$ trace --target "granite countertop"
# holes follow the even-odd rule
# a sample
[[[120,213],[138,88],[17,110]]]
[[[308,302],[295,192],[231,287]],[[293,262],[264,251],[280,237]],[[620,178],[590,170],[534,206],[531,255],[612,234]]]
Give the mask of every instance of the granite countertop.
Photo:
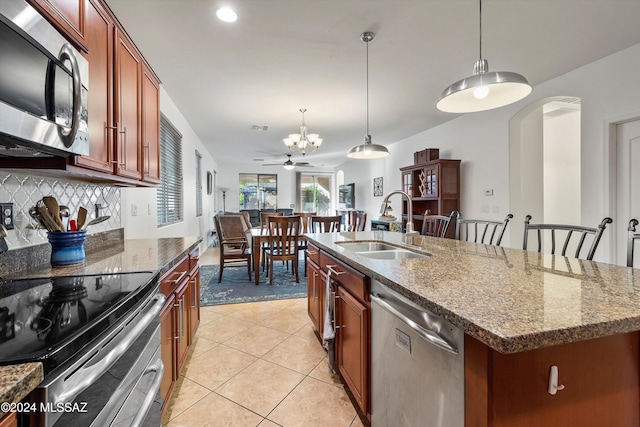
[[[9,279],[48,277],[71,275],[81,275],[146,271],[157,271],[161,275],[168,270],[191,251],[200,243],[201,239],[193,237],[183,238],[126,239],[109,245],[102,249],[87,251],[86,260],[82,265],[58,268],[52,268],[47,261],[27,270],[22,270],[3,277]]]
[[[86,261],[83,265],[61,268],[51,268],[48,262],[39,264],[28,270],[23,270],[7,275],[4,279],[11,279],[93,274],[145,271],[152,271],[157,272],[159,277],[169,270],[185,256],[198,246],[201,239],[193,237],[185,238],[127,239],[87,253]],[[9,402],[18,402],[30,393],[43,379],[43,368],[40,362],[5,366],[0,366],[0,403]]]
[[[468,334],[501,353],[512,353],[640,330],[640,271],[625,267],[455,240],[416,236],[411,245],[405,245],[406,235],[393,232],[372,231],[352,233],[310,234],[309,239],[327,252],[434,313],[441,316]],[[335,242],[379,240],[402,245],[411,250],[429,253],[429,257],[395,260],[384,260],[368,258],[342,247]]]

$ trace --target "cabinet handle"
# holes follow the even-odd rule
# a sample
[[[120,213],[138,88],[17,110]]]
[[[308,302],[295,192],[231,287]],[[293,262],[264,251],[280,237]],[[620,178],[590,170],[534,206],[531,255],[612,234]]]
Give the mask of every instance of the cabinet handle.
[[[307,253],[308,255],[312,255],[313,256],[317,255],[317,252],[315,251],[313,251],[309,249],[308,248]]]
[[[184,276],[187,272],[185,271],[183,271],[177,279],[173,280],[170,281],[175,284],[181,281]]]
[[[327,270],[331,272],[334,275],[339,276],[345,274],[347,273],[343,271],[334,270],[336,269],[334,268],[338,266],[337,265],[327,265]]]
[[[119,165],[125,169],[126,169],[126,159],[125,152],[127,141],[127,131],[126,126],[121,127],[124,130],[120,130],[120,127],[121,123],[117,121],[117,125],[118,133],[123,135],[123,138],[119,138],[120,140],[120,145],[121,155],[119,159]]]
[[[197,286],[197,282],[195,278],[195,276],[191,281],[193,284],[193,290],[194,290],[191,295],[192,295],[191,302],[191,308],[195,310],[197,307],[196,300],[197,302],[195,288]]]
[[[333,291],[331,292],[332,298],[332,306],[333,304],[332,311],[332,317],[331,321],[333,325],[334,330],[340,329],[342,327],[338,325],[337,326],[336,317],[336,306],[335,301],[340,298],[337,294],[337,293]]]
[[[174,335],[174,340],[180,341],[181,336],[180,335],[180,324],[178,324],[178,328],[175,332],[178,334],[175,336]],[[178,299],[176,303],[174,303],[173,307],[176,308],[180,309],[180,299]],[[181,321],[179,318],[179,322]]]
[[[108,141],[109,141],[108,135],[108,131],[112,130],[116,130],[118,129],[117,126],[109,126],[105,120],[104,124],[105,130],[105,140]],[[109,160],[108,163],[112,163],[113,164],[117,163],[117,160]],[[113,152],[110,152],[110,156],[113,157]]]
[[[147,176],[149,176],[149,172],[150,168],[149,169],[150,151],[149,152],[150,148],[148,142],[144,147],[145,151],[145,159],[144,164],[145,162],[144,174]]]

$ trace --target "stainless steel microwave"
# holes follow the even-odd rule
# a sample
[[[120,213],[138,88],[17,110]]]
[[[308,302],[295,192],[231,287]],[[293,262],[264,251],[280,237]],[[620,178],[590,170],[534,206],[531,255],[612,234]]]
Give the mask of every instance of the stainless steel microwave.
[[[32,7],[23,0],[0,0],[0,156],[19,157],[89,155],[88,118],[88,62],[57,30]]]

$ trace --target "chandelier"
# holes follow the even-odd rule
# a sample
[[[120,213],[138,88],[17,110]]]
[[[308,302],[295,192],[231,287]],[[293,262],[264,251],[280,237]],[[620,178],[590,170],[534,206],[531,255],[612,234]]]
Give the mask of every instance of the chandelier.
[[[307,133],[307,127],[305,123],[304,116],[306,109],[303,108],[299,110],[302,114],[302,123],[299,134],[291,134],[282,140],[288,148],[293,152],[295,147],[304,156],[308,147],[312,148],[314,151],[318,149],[322,143],[323,139],[317,134],[311,134]]]

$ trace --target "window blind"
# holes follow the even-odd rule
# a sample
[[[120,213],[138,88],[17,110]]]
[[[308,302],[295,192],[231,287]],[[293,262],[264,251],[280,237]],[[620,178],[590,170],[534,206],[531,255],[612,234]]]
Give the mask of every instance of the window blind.
[[[183,181],[182,158],[182,136],[163,114],[161,116],[160,130],[161,158],[161,183],[157,190],[157,206],[158,226],[165,225],[181,221],[183,218],[183,198],[182,189]]]
[[[196,216],[202,216],[202,202],[203,204],[202,195],[202,185],[201,162],[201,155],[197,150],[195,151],[196,169],[195,189],[196,193]]]

